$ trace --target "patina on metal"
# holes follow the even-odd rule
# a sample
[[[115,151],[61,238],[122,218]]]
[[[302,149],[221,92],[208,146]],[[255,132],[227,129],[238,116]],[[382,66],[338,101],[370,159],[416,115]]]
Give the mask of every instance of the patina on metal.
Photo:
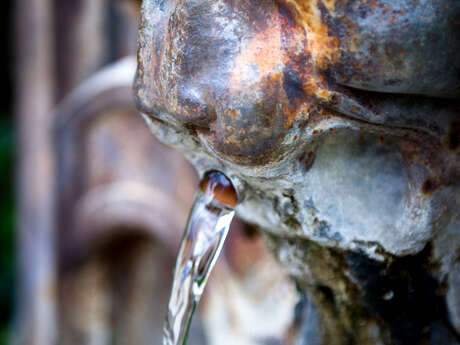
[[[240,217],[264,230],[266,242],[305,293],[304,305],[310,316],[302,318],[305,331],[298,336],[307,343],[327,344],[459,344],[460,334],[460,192],[460,3],[455,1],[367,0],[340,1],[326,0],[231,1],[227,0],[144,0],[139,38],[137,78],[135,84],[137,104],[154,134],[164,142],[183,151],[201,173],[216,169],[229,176],[243,199],[237,210]]]

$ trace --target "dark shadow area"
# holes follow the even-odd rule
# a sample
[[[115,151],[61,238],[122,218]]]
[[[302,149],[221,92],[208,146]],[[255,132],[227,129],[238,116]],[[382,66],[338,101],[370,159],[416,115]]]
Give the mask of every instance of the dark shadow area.
[[[12,58],[13,43],[12,36],[12,1],[2,1],[0,14],[1,18],[0,22],[2,35],[0,36],[3,52],[0,56],[0,66],[3,85],[0,95],[0,184],[1,188],[0,197],[0,344],[7,344],[9,326],[12,315],[12,305],[14,289],[14,277],[13,234],[14,214],[13,195],[14,191],[13,174],[14,129],[12,111],[12,96],[13,92],[12,79],[13,69]]]

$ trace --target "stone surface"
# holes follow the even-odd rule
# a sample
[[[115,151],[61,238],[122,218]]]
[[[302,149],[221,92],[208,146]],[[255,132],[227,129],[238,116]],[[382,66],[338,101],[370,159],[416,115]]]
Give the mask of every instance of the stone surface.
[[[236,344],[247,345],[268,344],[291,344],[291,340],[297,331],[294,321],[295,309],[298,299],[294,283],[273,257],[264,244],[264,240],[258,232],[236,220],[232,225],[223,252],[217,263],[206,288],[204,297],[199,306],[209,345],[217,344],[228,345]]]
[[[318,317],[304,322],[319,323],[319,333],[313,337],[321,344],[458,344],[459,334],[454,331],[457,312],[454,264],[459,260],[458,196],[460,184],[460,37],[459,33],[460,3],[449,1],[430,2],[396,1],[245,1],[208,0],[174,1],[144,0],[139,38],[138,71],[135,85],[137,104],[153,133],[162,141],[184,152],[200,173],[215,169],[225,172],[238,189],[242,201],[237,210],[240,217],[264,230],[267,242],[284,266],[295,278]]]

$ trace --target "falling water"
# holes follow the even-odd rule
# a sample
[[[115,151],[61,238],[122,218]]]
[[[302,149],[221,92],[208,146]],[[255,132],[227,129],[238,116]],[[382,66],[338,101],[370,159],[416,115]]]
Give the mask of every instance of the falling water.
[[[192,317],[202,294],[210,273],[220,253],[234,215],[234,208],[237,203],[237,195],[229,179],[221,173],[216,171],[208,172],[200,183],[200,187],[196,195],[182,239],[176,263],[172,288],[164,327],[163,340],[163,345],[186,345],[187,335]]]

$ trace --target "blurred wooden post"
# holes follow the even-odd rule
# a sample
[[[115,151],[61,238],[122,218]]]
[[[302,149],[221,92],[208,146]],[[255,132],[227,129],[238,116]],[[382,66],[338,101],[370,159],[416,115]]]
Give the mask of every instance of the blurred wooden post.
[[[73,0],[69,1],[53,0],[56,30],[56,44],[54,52],[56,57],[56,95],[58,102],[77,85],[81,82],[113,59],[110,47],[111,43],[109,21],[108,0]]]
[[[18,231],[17,240],[18,269],[17,312],[14,344],[53,345],[55,341],[55,302],[56,272],[55,268],[54,209],[53,191],[51,187],[54,183],[54,168],[51,130],[52,126],[51,111],[54,104],[54,41],[52,7],[51,0],[16,0],[15,5],[16,41],[16,84],[15,105],[18,135],[17,176]]]
[[[55,47],[56,65],[56,96],[58,101],[62,100],[74,87],[104,66],[125,56],[135,54],[136,50],[137,18],[140,4],[140,0],[53,0],[54,7],[56,43]]]

